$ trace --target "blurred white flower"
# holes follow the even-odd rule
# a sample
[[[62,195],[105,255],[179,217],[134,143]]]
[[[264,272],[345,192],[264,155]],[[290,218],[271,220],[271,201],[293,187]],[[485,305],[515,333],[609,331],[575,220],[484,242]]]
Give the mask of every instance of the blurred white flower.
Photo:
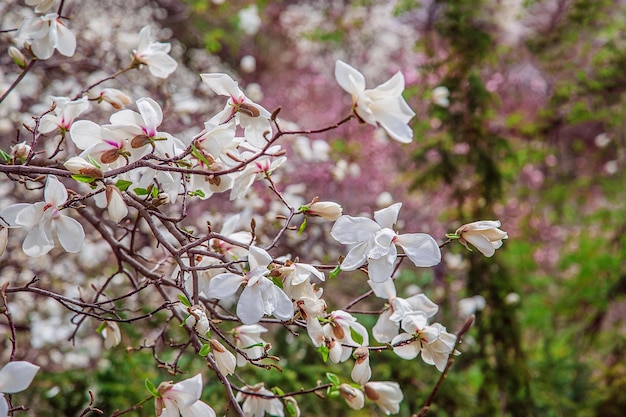
[[[254,56],[250,55],[246,55],[241,58],[240,63],[240,67],[243,72],[249,73],[253,73],[256,69],[256,60]]]
[[[477,221],[462,226],[457,229],[455,234],[459,236],[459,241],[469,250],[468,243],[472,244],[475,248],[479,250],[484,256],[489,257],[493,256],[496,250],[502,246],[502,240],[508,238],[508,234],[502,230],[498,229],[501,225],[500,221]]]
[[[113,347],[118,345],[121,341],[121,333],[118,325],[116,322],[108,321],[105,323],[101,333],[103,338],[104,338],[104,342],[105,348],[109,349]]]
[[[458,305],[459,315],[462,317],[467,317],[474,313],[478,311],[482,311],[486,306],[486,302],[485,298],[481,295],[474,295],[476,296],[465,298],[459,300]]]
[[[34,10],[37,13],[42,13],[52,8],[52,7],[56,1],[57,0],[25,0],[25,3],[30,6],[36,6]]]
[[[52,13],[37,17],[26,18],[21,25],[17,33],[17,38],[29,44],[34,55],[39,59],[44,60],[52,57],[55,48],[63,55],[70,57],[74,55],[76,47],[76,40],[75,36],[64,24],[56,13]]]
[[[276,417],[283,417],[284,415],[283,403],[278,398],[265,398],[255,395],[249,395],[244,392],[249,392],[267,396],[275,396],[272,392],[265,388],[263,383],[259,383],[252,386],[244,386],[237,394],[236,399],[238,402],[242,402],[242,409],[246,417],[263,417],[266,413]]]
[[[261,338],[261,334],[267,332],[268,330],[262,326],[257,324],[251,325],[241,325],[232,330],[235,345],[238,349],[243,350],[247,357],[251,360],[255,360],[261,358],[265,351],[265,346],[267,343]],[[247,360],[243,356],[238,354],[237,357],[237,366],[243,366],[247,364]]]
[[[133,54],[134,63],[147,65],[149,70],[153,76],[160,78],[166,78],[175,71],[178,65],[175,59],[168,55],[171,49],[171,43],[166,43],[154,42],[151,37],[151,30],[149,26],[145,26],[140,30],[138,47]]]
[[[257,33],[261,26],[262,22],[260,17],[258,13],[258,9],[257,5],[251,5],[240,10],[238,14],[239,22],[239,26],[245,33],[249,35],[253,35]]]
[[[449,107],[450,102],[449,99],[449,95],[450,93],[448,88],[444,86],[440,86],[433,89],[432,94],[432,99],[433,103],[441,107]]]

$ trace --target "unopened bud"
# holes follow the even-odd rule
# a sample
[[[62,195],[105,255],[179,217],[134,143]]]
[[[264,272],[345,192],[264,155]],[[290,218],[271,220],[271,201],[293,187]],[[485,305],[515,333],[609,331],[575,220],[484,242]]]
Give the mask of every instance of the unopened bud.
[[[130,97],[121,91],[117,89],[111,88],[104,88],[100,93],[100,98],[101,100],[109,103],[114,109],[119,110],[125,108],[132,101]]]
[[[8,55],[13,59],[14,63],[20,67],[22,69],[26,67],[27,63],[26,57],[23,54],[19,49],[13,46],[12,46],[8,48]]]
[[[122,195],[120,190],[116,186],[112,185],[107,185],[105,191],[107,203],[107,209],[109,216],[115,223],[119,223],[122,219],[126,217],[128,213],[128,209]]]
[[[21,142],[11,147],[11,156],[15,159],[20,159],[22,160],[26,158],[29,154],[31,150],[31,146],[27,144],[25,143],[27,142]]]
[[[83,175],[99,179],[104,177],[102,171],[84,159],[79,157],[73,157],[67,160],[63,165],[66,169],[75,174]]]
[[[337,203],[331,202],[319,202],[315,201],[304,208],[307,215],[321,217],[327,220],[334,221],[342,215],[342,206]]]
[[[157,195],[157,197],[152,200],[152,206],[154,207],[158,207],[162,205],[166,204],[170,202],[170,198],[168,194],[162,192]]]

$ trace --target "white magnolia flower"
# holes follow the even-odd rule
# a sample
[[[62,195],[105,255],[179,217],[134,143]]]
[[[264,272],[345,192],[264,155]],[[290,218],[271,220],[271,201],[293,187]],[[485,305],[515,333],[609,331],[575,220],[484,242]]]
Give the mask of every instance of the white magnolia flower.
[[[14,160],[16,159],[23,160],[27,158],[31,151],[31,146],[29,145],[24,141],[19,143],[15,145],[11,146],[11,156]]]
[[[394,382],[378,382],[372,381],[365,384],[364,388],[365,394],[367,398],[376,402],[376,403],[383,412],[388,415],[399,413],[399,405],[403,398],[403,394],[398,383]]]
[[[159,78],[166,78],[176,70],[178,64],[172,57],[168,55],[171,49],[171,43],[164,43],[154,42],[151,37],[151,30],[149,26],[145,26],[140,30],[139,37],[139,42],[137,50],[133,53],[134,62],[141,64],[147,65],[152,75]]]
[[[448,107],[450,103],[449,98],[450,93],[448,88],[444,86],[439,86],[432,90],[432,99],[433,103],[441,107]]]
[[[411,261],[418,267],[428,267],[436,265],[441,261],[441,253],[437,243],[429,234],[419,233],[399,235],[393,229],[393,225],[396,223],[401,204],[397,203],[384,209],[379,210],[374,213],[375,221],[364,217],[353,217],[346,215],[339,217],[331,229],[331,236],[341,243],[350,245],[350,250],[341,264],[341,269],[347,271],[355,270],[367,262],[368,266],[368,273],[371,280],[378,283],[383,282],[391,278],[397,256],[396,245],[400,246]]]
[[[104,88],[98,93],[89,93],[89,99],[97,101],[98,103],[105,102],[109,103],[114,109],[119,110],[123,109],[132,102],[131,98],[126,94],[118,89],[112,88]]]
[[[70,131],[70,136],[72,140],[78,148],[85,151],[84,153],[90,155],[100,163],[115,168],[122,166],[126,162],[126,158],[133,159],[133,154],[132,149],[125,139],[125,133],[120,129],[110,125],[101,126],[89,120],[79,120],[72,124]],[[140,155],[135,155],[134,158],[138,157]]]
[[[236,399],[238,402],[242,402],[242,409],[246,417],[263,417],[266,413],[272,416],[279,417],[284,417],[284,410],[282,402],[276,398],[265,398],[255,395],[251,395],[244,393],[247,392],[254,393],[266,396],[275,396],[272,392],[265,388],[263,382],[252,386],[244,386],[241,391],[237,393]]]
[[[104,338],[104,342],[105,348],[109,349],[113,347],[118,345],[121,341],[121,333],[118,325],[116,322],[106,321],[101,333],[103,338]]]
[[[453,351],[456,340],[456,336],[446,331],[445,327],[438,323],[427,325],[427,316],[423,313],[414,313],[404,318],[402,322],[402,327],[407,333],[400,334],[393,339],[391,343],[394,347],[393,350],[398,356],[404,359],[412,359],[416,357],[421,353],[422,358],[424,362],[430,365],[434,365],[441,373],[445,369],[449,356]]]
[[[357,348],[354,352],[355,364],[351,373],[351,377],[353,381],[361,385],[367,383],[371,377],[372,373],[369,361],[369,350],[364,346]]]
[[[117,223],[124,219],[128,214],[128,208],[125,202],[120,190],[116,186],[112,185],[107,185],[105,192],[107,208],[107,211],[111,220]]]
[[[205,403],[200,400],[203,385],[201,373],[193,377],[174,384],[167,382],[161,383],[158,388],[160,396],[155,399],[156,416],[159,417],[216,417],[215,411]]]
[[[362,74],[350,65],[338,60],[335,69],[335,77],[340,86],[347,92],[352,95],[354,113],[363,121],[374,126],[381,125],[393,139],[403,143],[410,143],[413,138],[413,133],[408,123],[415,114],[401,95],[405,86],[403,73],[398,72],[386,82],[373,89],[365,89],[365,80]]]
[[[203,307],[199,305],[195,305],[188,308],[189,317],[187,318],[186,323],[194,328],[197,333],[203,337],[205,337],[210,330],[210,326],[208,318],[205,312]]]
[[[257,33],[261,26],[262,22],[260,17],[258,13],[258,8],[256,4],[254,4],[240,10],[238,13],[239,22],[239,26],[245,33],[249,35],[253,35]]]
[[[89,108],[89,103],[86,96],[73,101],[66,97],[54,97],[53,95],[52,100],[55,102],[56,106],[52,113],[48,113],[41,118],[39,129],[40,133],[49,133],[58,129],[64,135],[70,128],[75,119]]]
[[[80,157],[72,157],[63,164],[65,168],[73,174],[83,175],[88,176],[94,178],[102,178],[103,174],[101,170],[85,159]]]
[[[40,368],[26,361],[16,361],[7,363],[0,371],[0,417],[7,417],[9,412],[8,403],[2,394],[11,394],[25,390],[30,384]]]
[[[21,25],[17,33],[18,38],[30,44],[31,50],[36,57],[43,60],[50,58],[56,48],[62,55],[70,57],[73,56],[76,48],[76,40],[75,36],[64,24],[56,13],[51,13],[38,17],[26,18]]]
[[[456,230],[455,234],[461,237],[459,240],[465,247],[469,249],[467,244],[470,243],[486,257],[490,257],[494,255],[496,249],[502,247],[502,240],[508,238],[508,234],[498,228],[501,226],[500,221],[488,221],[478,221],[463,225]]]
[[[226,74],[220,73],[213,73],[211,74],[200,74],[202,79],[211,89],[216,94],[229,97],[224,109],[214,117],[210,123],[214,125],[219,125],[234,118],[237,124],[241,126],[244,130],[244,136],[247,142],[255,147],[260,148],[267,144],[264,133],[268,131],[271,136],[272,129],[269,120],[271,116],[268,110],[250,100],[241,90],[238,86],[238,83]]]
[[[324,219],[332,221],[337,220],[342,214],[342,206],[337,203],[333,202],[320,202],[315,199],[313,202],[305,206],[304,210],[307,215],[312,216],[322,217]],[[301,210],[303,209],[301,206]]]
[[[218,341],[214,339],[210,339],[211,351],[219,370],[224,376],[231,375],[234,373],[236,366],[236,356],[229,351]]]
[[[255,324],[265,315],[273,315],[277,318],[284,321],[293,319],[294,310],[292,302],[286,294],[267,277],[271,271],[267,268],[273,261],[272,257],[264,250],[255,246],[250,246],[248,260],[250,271],[244,276],[231,273],[226,273],[215,276],[209,283],[208,297],[220,299],[233,296],[242,284],[246,284],[237,304],[237,315],[244,324]]]
[[[57,237],[62,247],[68,252],[77,252],[81,250],[85,234],[81,224],[73,218],[60,213],[59,208],[68,198],[67,189],[54,175],[48,175],[44,191],[44,201],[32,204],[24,203],[14,204],[0,211],[0,216],[10,228],[26,227],[30,229],[22,246],[26,255],[35,257],[46,254],[54,247],[53,230],[56,230]]]
[[[234,181],[230,196],[230,200],[233,200],[244,197],[247,192],[257,178],[261,178],[265,175],[268,175],[283,164],[287,159],[285,156],[273,159],[269,157],[260,158],[247,165],[244,169]]]
[[[244,325],[236,327],[233,331],[234,342],[236,347],[244,352],[249,359],[254,360],[261,358],[264,355],[266,342],[261,338],[261,334],[266,332],[269,330],[258,324],[254,324],[252,325]],[[248,363],[245,357],[239,354],[237,356],[237,366],[243,366]]]
[[[356,388],[344,383],[339,385],[339,392],[346,402],[350,407],[357,410],[363,408],[364,404],[364,395],[362,391]]]

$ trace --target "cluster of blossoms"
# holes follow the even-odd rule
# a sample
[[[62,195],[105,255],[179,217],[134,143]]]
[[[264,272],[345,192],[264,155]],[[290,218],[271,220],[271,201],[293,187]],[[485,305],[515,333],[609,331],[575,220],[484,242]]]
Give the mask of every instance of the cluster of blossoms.
[[[132,100],[121,90],[105,89],[95,95],[88,87],[78,98],[52,96],[54,107],[37,119],[36,135],[58,135],[72,145],[55,160],[53,171],[36,159],[38,142],[16,144],[4,159],[12,175],[24,175],[24,181],[44,183],[43,202],[11,204],[0,209],[0,256],[7,246],[8,229],[25,229],[22,251],[31,258],[46,255],[55,248],[55,237],[66,252],[80,252],[87,237],[82,223],[72,217],[77,213],[110,244],[120,265],[127,264],[155,282],[165,279],[133,257],[134,239],[138,232],[124,220],[142,220],[154,239],[175,267],[166,284],[175,288],[180,303],[171,312],[190,330],[190,342],[229,387],[237,368],[267,360],[271,347],[261,336],[269,330],[261,323],[277,323],[304,329],[323,358],[337,364],[354,359],[350,384],[333,375],[327,391],[343,398],[351,409],[361,409],[368,397],[386,414],[397,413],[404,396],[398,383],[391,381],[372,381],[371,350],[391,349],[401,359],[420,358],[443,373],[458,338],[439,323],[430,323],[439,307],[423,293],[405,299],[397,296],[394,275],[405,257],[421,269],[441,263],[441,247],[433,237],[424,233],[399,234],[396,229],[401,202],[375,212],[372,218],[345,216],[339,203],[316,200],[297,208],[289,205],[275,186],[270,175],[288,160],[277,141],[289,132],[282,131],[276,115],[250,99],[227,73],[209,73],[198,76],[213,93],[227,98],[223,109],[205,122],[202,131],[191,138],[162,131],[164,112],[159,103],[150,97],[138,98],[130,110]],[[229,200],[244,200],[256,180],[266,179],[289,213],[273,243],[264,248],[252,225],[250,231],[239,225],[239,215],[224,223],[221,233],[193,233],[178,224],[186,217],[185,208],[193,199],[205,200],[219,193],[229,193]],[[400,72],[375,89],[366,89],[364,76],[345,62],[336,61],[335,76],[339,85],[352,96],[351,118],[383,128],[393,140],[403,143],[411,142],[414,134],[408,124],[414,114],[402,96],[405,80]],[[348,249],[339,265],[314,265],[289,255],[277,256],[271,254],[295,217],[302,216],[301,233],[306,227],[306,218],[317,217],[334,223],[329,234]],[[361,269],[367,272],[372,293],[387,303],[371,332],[378,346],[371,346],[369,330],[347,309],[329,309],[321,287],[328,276]],[[74,55],[76,40],[58,13],[25,19],[16,37],[36,59],[49,59],[56,50],[64,56]],[[203,384],[201,373],[177,383],[165,382],[151,388],[157,416],[216,416],[215,411],[201,399]],[[285,406],[292,416],[301,414],[293,395],[278,395],[260,383],[239,387],[234,403],[244,416],[283,415]],[[171,44],[152,41],[149,26],[139,32],[139,43],[127,70],[147,67],[153,76],[166,79],[178,66],[169,55]],[[475,247],[486,256],[491,256],[507,237],[497,221],[481,221],[462,226],[447,237]],[[39,368],[26,362],[12,362],[0,371],[0,392],[11,393],[26,389]],[[120,344],[122,337],[118,322],[103,315],[100,330],[108,349]],[[90,109],[90,101],[110,103],[115,110],[105,124],[83,118]],[[221,320],[241,323],[227,335],[213,330]],[[56,2],[28,0],[38,14],[49,11]],[[0,417],[9,413],[6,401],[0,397]],[[60,178],[77,180],[69,190]],[[92,214],[106,209],[108,220]],[[34,173],[42,174],[41,178],[28,177]],[[120,231],[122,238],[109,231]]]

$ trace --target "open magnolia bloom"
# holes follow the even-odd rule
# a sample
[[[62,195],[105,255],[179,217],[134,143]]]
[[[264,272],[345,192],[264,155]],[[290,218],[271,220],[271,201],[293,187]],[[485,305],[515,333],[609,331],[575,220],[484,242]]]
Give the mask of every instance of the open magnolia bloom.
[[[271,271],[267,268],[273,261],[272,257],[264,250],[255,246],[250,246],[248,260],[250,268],[249,272],[243,276],[231,273],[225,273],[215,276],[209,283],[207,295],[211,298],[221,299],[233,296],[241,285],[246,284],[240,296],[237,306],[237,315],[244,324],[255,324],[265,315],[271,315],[283,321],[290,320],[294,314],[293,304],[288,296],[267,277]]]
[[[341,269],[345,271],[353,271],[368,262],[368,275],[373,282],[380,283],[391,278],[397,256],[396,245],[400,246],[411,261],[418,267],[428,267],[436,265],[441,261],[441,253],[437,243],[429,234],[419,233],[399,235],[392,229],[397,220],[398,214],[402,203],[396,203],[384,209],[379,210],[374,213],[375,221],[364,217],[353,217],[346,215],[339,217],[331,230],[331,236],[340,243],[350,245],[350,250],[341,264]]]
[[[205,403],[200,400],[203,385],[201,373],[193,377],[174,384],[167,382],[161,383],[158,388],[158,393],[161,395],[155,399],[156,417],[197,417],[201,416],[206,417],[216,417],[215,411]]]
[[[258,324],[251,325],[241,325],[232,330],[235,345],[238,349],[242,350],[250,360],[255,360],[261,358],[265,352],[265,346],[267,343],[261,338],[261,334],[266,332],[269,330]],[[239,354],[237,356],[237,366],[241,367],[248,363],[245,357]]]
[[[267,144],[263,133],[272,131],[269,119],[271,115],[268,110],[250,100],[240,89],[237,82],[232,79],[229,75],[221,73],[213,73],[211,74],[200,74],[202,79],[216,94],[230,97],[227,102],[225,108],[212,119],[209,123],[212,125],[218,125],[229,121],[234,118],[239,125],[244,129],[244,136],[247,142],[255,147],[260,148]]]
[[[338,60],[335,69],[335,77],[340,86],[352,96],[354,113],[363,121],[374,126],[381,125],[392,138],[402,143],[410,143],[413,138],[413,133],[407,122],[415,115],[402,96],[405,85],[403,73],[398,72],[386,82],[373,89],[365,89],[365,80],[362,74],[350,65]]]
[[[459,236],[459,241],[469,250],[468,243],[472,244],[475,248],[479,250],[484,256],[489,257],[493,256],[496,250],[502,246],[502,240],[508,238],[508,234],[498,228],[501,226],[500,221],[492,221],[486,220],[473,222],[462,226],[456,230],[455,234]]]
[[[44,115],[40,121],[39,131],[42,133],[49,133],[54,131],[57,129],[63,134],[69,130],[72,124],[77,117],[88,109],[90,105],[86,96],[73,101],[65,97],[52,97],[52,98],[56,106],[53,112]]]
[[[270,397],[275,395],[271,391],[265,388],[263,382],[255,385],[242,387],[242,390],[237,393],[236,399],[238,402],[242,402],[242,409],[245,416],[254,417],[263,417],[266,413],[272,416],[276,416],[280,417],[284,416],[284,408],[282,402],[277,398],[266,398],[255,395],[245,394],[248,392]]]
[[[154,42],[151,37],[151,30],[149,26],[145,26],[140,30],[138,47],[133,56],[134,62],[141,64],[147,65],[149,70],[153,76],[160,78],[167,78],[171,73],[175,71],[178,65],[175,59],[168,55],[171,49],[171,43],[164,43]]]
[[[379,382],[373,381],[365,384],[364,391],[367,398],[376,402],[376,403],[386,415],[399,413],[399,405],[403,399],[403,394],[398,383],[385,381],[386,382]]]
[[[48,175],[44,191],[44,201],[32,204],[20,203],[12,205],[0,211],[0,216],[9,228],[25,227],[30,229],[21,247],[28,256],[38,257],[47,253],[54,247],[53,233],[54,229],[61,245],[66,251],[75,253],[81,250],[85,234],[81,224],[73,218],[60,213],[59,208],[68,198],[67,189],[54,175]]]
[[[56,49],[63,55],[69,57],[74,55],[76,47],[76,40],[75,36],[64,24],[56,13],[51,13],[43,16],[27,18],[24,20],[17,33],[17,37],[29,44],[34,55],[39,59],[45,60],[51,57]]]
[[[8,416],[9,409],[7,401],[2,394],[11,394],[25,390],[30,384],[40,368],[37,366],[25,361],[16,361],[7,363],[0,371],[0,417],[4,417]]]

